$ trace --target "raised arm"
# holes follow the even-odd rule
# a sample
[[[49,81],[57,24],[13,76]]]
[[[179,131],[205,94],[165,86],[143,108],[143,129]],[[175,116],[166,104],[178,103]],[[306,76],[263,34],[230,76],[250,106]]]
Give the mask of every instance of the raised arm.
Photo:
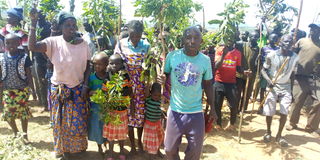
[[[37,42],[36,39],[36,28],[38,17],[38,13],[36,9],[32,9],[30,13],[31,25],[28,40],[29,44],[28,45],[28,49],[33,52],[37,52],[44,53],[47,51],[47,47],[45,43],[43,42]]]
[[[218,69],[222,66],[224,58],[228,52],[228,48],[226,45],[223,49],[223,52],[221,56],[217,58],[217,59],[215,63],[215,69]]]

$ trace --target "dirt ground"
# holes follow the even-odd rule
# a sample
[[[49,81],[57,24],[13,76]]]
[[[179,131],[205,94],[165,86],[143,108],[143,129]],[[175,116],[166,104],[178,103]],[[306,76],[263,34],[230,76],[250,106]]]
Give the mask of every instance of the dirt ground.
[[[284,130],[283,134],[290,144],[288,148],[281,148],[277,143],[273,142],[266,144],[262,141],[262,137],[265,133],[265,117],[255,114],[251,117],[250,114],[245,114],[244,118],[244,122],[242,130],[242,140],[240,145],[238,142],[237,131],[230,132],[213,130],[210,134],[206,135],[206,137],[203,148],[203,153],[201,159],[206,160],[271,160],[312,160],[319,159],[320,155],[320,138],[316,138],[302,130],[306,123],[306,116],[304,111],[300,120],[299,130],[289,131]],[[32,110],[33,114],[33,118],[30,119],[28,132],[29,139],[32,143],[31,145],[39,150],[49,153],[48,157],[53,156],[53,144],[52,130],[49,126],[49,112],[41,112],[43,108],[33,105]],[[98,148],[94,142],[89,142],[89,144],[87,152],[77,155],[72,156],[74,160],[103,160],[102,156],[97,152]],[[12,134],[10,129],[6,122],[0,120],[0,139],[5,138]],[[275,136],[278,128],[279,115],[275,115],[272,127],[272,136]],[[135,156],[127,156],[128,159],[137,160],[142,160],[147,159],[146,154],[140,154]],[[180,156],[183,160],[184,155],[184,151],[187,145],[185,137],[184,137],[180,150]],[[227,125],[229,113],[224,113],[224,125]],[[125,147],[129,152],[128,141]],[[115,144],[115,149],[118,153],[119,149]],[[20,122],[18,121],[18,126],[20,126]],[[161,160],[160,158],[152,160]],[[161,151],[164,153],[163,148]],[[256,104],[257,109],[258,104]]]

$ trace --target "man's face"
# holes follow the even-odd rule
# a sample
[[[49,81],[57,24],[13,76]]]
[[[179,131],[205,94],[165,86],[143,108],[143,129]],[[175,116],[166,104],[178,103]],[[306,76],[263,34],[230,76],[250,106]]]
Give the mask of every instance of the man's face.
[[[199,30],[195,29],[191,29],[187,31],[186,32],[184,36],[184,47],[187,53],[195,53],[196,56],[197,52],[199,49],[202,42],[202,36]]]
[[[93,32],[91,31],[93,30],[91,25],[87,22],[86,22],[84,23],[83,24],[83,25],[85,29],[85,31],[89,32]]]
[[[282,38],[280,42],[280,47],[283,49],[281,50],[287,51],[291,49],[293,42],[293,38],[290,36],[286,36]]]
[[[259,38],[259,33],[255,32],[251,34],[250,37],[250,42],[253,46],[257,46],[257,42]]]
[[[269,43],[273,43],[274,44],[278,41],[278,37],[277,34],[271,34],[269,37]]]

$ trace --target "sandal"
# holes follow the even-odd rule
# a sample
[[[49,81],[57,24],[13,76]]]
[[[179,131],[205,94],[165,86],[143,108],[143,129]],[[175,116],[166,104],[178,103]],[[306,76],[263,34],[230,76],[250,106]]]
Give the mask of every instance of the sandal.
[[[288,147],[289,145],[287,141],[287,140],[282,137],[281,137],[276,140],[281,147]]]
[[[271,137],[272,139],[271,133],[266,133],[263,137],[264,142],[267,143],[271,142]]]

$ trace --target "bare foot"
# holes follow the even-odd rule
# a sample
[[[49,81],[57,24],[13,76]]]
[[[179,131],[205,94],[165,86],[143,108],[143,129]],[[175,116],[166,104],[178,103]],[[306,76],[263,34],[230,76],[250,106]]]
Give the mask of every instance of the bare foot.
[[[217,125],[214,126],[216,130],[221,131],[223,130],[222,127],[223,126]]]

